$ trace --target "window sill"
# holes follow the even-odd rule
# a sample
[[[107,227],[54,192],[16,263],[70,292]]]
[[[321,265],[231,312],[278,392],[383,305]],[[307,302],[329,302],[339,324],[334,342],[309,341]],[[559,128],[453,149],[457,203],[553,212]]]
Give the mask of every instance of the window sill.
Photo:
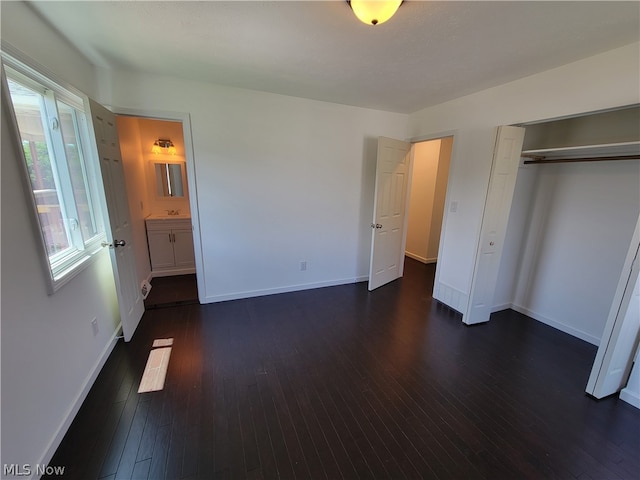
[[[55,272],[49,265],[49,295],[52,295],[83,271],[99,257],[104,248],[101,243],[106,240],[105,236],[101,235],[89,244],[86,249],[82,251],[78,251],[66,258],[64,262],[56,267]]]

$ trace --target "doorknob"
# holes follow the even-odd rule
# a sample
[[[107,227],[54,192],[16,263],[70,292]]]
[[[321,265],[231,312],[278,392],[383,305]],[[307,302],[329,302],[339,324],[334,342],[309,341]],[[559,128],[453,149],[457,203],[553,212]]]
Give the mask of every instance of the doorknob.
[[[371,224],[371,228],[381,229],[383,227],[382,224],[374,223],[376,224],[372,223]]]
[[[114,242],[113,244],[106,242],[102,242],[101,245],[103,247],[114,247],[114,248],[118,247],[122,247],[126,245],[126,241],[124,240],[114,240]]]

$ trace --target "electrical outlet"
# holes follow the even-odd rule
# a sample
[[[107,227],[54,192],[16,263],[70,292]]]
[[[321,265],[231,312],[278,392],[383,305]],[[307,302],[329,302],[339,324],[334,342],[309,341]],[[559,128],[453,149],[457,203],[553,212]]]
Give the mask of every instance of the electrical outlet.
[[[98,335],[99,329],[96,316],[91,320],[91,324],[93,331],[94,336]]]
[[[458,203],[457,201],[453,201],[450,203],[450,207],[449,211],[452,213],[458,212],[457,211],[458,207]]]
[[[307,269],[307,261],[301,261],[300,264],[300,271],[306,271]]]

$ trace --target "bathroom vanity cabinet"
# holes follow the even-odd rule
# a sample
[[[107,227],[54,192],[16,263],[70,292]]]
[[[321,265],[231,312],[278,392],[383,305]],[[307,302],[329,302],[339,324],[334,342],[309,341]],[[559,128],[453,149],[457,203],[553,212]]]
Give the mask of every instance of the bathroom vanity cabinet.
[[[192,226],[190,216],[151,216],[146,219],[146,227],[152,274],[155,277],[195,273],[195,260],[193,242]]]

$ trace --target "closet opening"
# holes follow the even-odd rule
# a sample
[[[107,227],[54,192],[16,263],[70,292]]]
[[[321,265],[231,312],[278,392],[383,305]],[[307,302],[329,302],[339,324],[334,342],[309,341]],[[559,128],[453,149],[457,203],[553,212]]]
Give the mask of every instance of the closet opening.
[[[614,349],[617,360],[609,364],[611,372],[621,372],[617,385],[605,394],[612,394],[624,386],[637,350],[638,326],[637,312],[627,335],[614,337],[626,322],[621,300],[625,285],[629,286],[627,296],[632,295],[633,283],[629,273],[638,244],[638,233],[633,231],[640,218],[640,137],[640,108],[635,106],[524,125],[526,131],[521,162],[511,208],[494,301],[493,311],[510,308],[603,349],[613,349],[606,355],[597,353],[604,360],[612,357]],[[617,341],[624,337],[630,338],[631,342]],[[614,328],[616,314],[619,320]],[[588,393],[600,397],[588,389]]]

